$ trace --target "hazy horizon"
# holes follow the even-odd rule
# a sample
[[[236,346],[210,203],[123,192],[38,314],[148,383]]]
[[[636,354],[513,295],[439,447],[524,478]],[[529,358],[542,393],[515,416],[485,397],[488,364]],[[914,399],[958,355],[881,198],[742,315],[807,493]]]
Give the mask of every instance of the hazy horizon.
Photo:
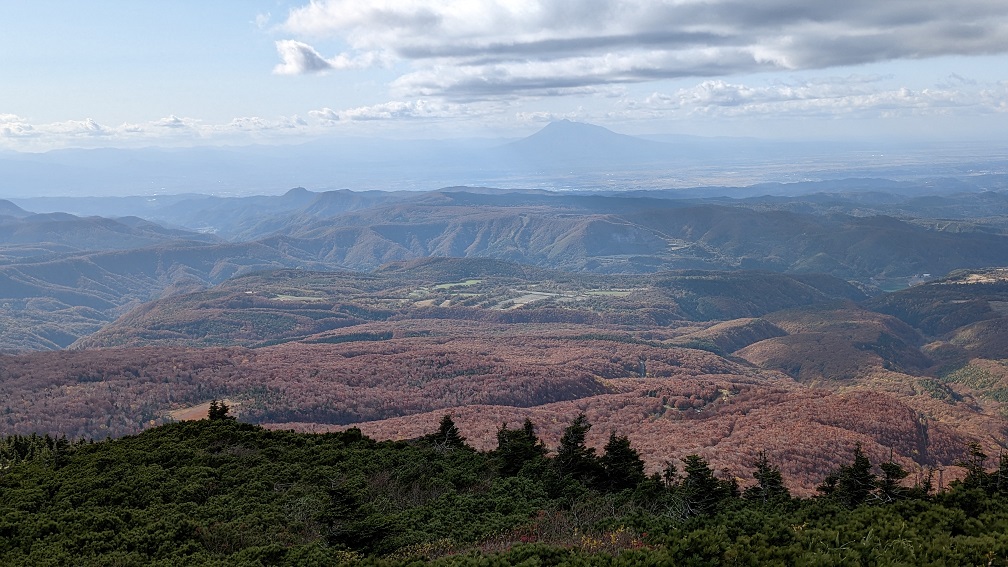
[[[910,181],[1008,173],[1008,145],[961,142],[897,144],[876,140],[857,142],[793,142],[747,138],[675,136],[632,137],[595,125],[564,120],[553,122],[529,136],[520,139],[396,140],[362,137],[278,146],[254,145],[225,147],[65,149],[34,154],[16,153],[0,154],[1,198],[119,196],[194,193],[224,196],[281,194],[296,186],[320,192],[335,189],[428,191],[453,186],[485,186],[503,189],[590,190],[616,191],[694,188],[712,186],[744,187],[764,183],[810,182],[860,177]]]

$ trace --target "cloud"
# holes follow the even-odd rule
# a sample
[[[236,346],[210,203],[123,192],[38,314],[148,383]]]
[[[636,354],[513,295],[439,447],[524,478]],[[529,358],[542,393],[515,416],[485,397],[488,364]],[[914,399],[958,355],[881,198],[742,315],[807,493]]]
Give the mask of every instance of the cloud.
[[[296,129],[303,128],[308,125],[305,120],[296,115],[289,117],[282,117],[276,120],[271,120],[259,117],[241,117],[233,119],[230,123],[222,127],[216,127],[217,130],[253,132],[263,132],[279,130]]]
[[[293,75],[324,72],[335,68],[332,64],[324,58],[313,48],[307,44],[292,40],[276,41],[276,48],[283,62],[274,68],[274,74]]]
[[[175,129],[195,129],[198,124],[196,120],[180,118],[174,115],[169,116],[153,122],[153,126],[162,128]]]
[[[39,137],[42,133],[38,131],[24,119],[16,115],[10,114],[0,114],[0,137],[11,139],[22,139]]]
[[[934,88],[914,89],[903,87],[889,87],[883,84],[887,78],[875,76],[848,76],[812,81],[784,82],[756,86],[730,82],[719,79],[704,81],[692,87],[678,90],[672,93],[654,93],[642,100],[627,100],[624,105],[629,111],[656,112],[665,111],[685,114],[721,117],[750,116],[776,116],[781,115],[815,117],[857,116],[870,117],[908,115],[932,115],[947,114],[950,109],[979,114],[999,112],[1008,98],[1008,90],[994,86],[978,90],[962,90],[940,85]]]
[[[310,45],[294,40],[281,40],[276,42],[276,48],[283,62],[274,67],[273,73],[283,75],[298,75],[318,73],[324,73],[331,70],[356,69],[369,67],[378,64],[379,58],[377,53],[365,53],[358,57],[342,54],[327,60]]]
[[[310,132],[312,128],[306,120],[296,115],[268,119],[260,117],[237,117],[228,122],[217,124],[209,124],[196,119],[172,115],[156,120],[140,123],[124,123],[118,126],[105,126],[92,119],[33,124],[27,119],[11,114],[0,114],[0,147],[28,151],[47,150],[62,147],[100,147],[113,145],[148,144],[167,146],[240,142],[247,143],[251,140],[277,140],[297,137]]]
[[[1008,113],[1008,81],[1000,81],[995,85],[981,90],[979,95],[986,106],[999,113]]]
[[[308,114],[325,125],[334,125],[342,122],[420,119],[456,118],[465,116],[473,113],[467,106],[453,103],[437,102],[422,99],[413,101],[391,101],[374,105],[357,107],[338,111],[328,108],[312,111]]]
[[[48,125],[47,130],[51,132],[68,136],[94,137],[109,136],[115,132],[103,126],[91,118],[79,121],[72,120]]]
[[[639,83],[678,77],[713,77],[770,70],[820,69],[902,59],[920,59],[951,55],[998,54],[1008,52],[1008,3],[992,0],[960,0],[952,4],[944,0],[849,0],[841,3],[834,0],[721,0],[668,2],[663,0],[451,0],[434,3],[417,0],[315,0],[290,12],[279,29],[300,38],[337,39],[351,50],[328,60],[307,44],[292,39],[276,42],[282,61],[274,71],[280,74],[301,74],[400,62],[408,63],[394,84],[400,96],[444,96],[473,100],[497,96],[539,94],[614,84]]]

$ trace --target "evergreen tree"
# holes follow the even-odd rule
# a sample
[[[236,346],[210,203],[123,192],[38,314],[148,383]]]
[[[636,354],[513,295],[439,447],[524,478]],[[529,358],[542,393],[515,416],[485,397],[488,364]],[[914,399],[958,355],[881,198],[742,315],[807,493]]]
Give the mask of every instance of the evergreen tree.
[[[744,497],[748,500],[759,501],[765,504],[789,499],[790,495],[783,481],[780,469],[770,464],[766,452],[762,450],[755,464],[756,470],[752,473],[758,484],[745,490]]]
[[[536,437],[533,423],[527,417],[521,429],[509,430],[504,423],[497,433],[498,446],[496,452],[500,474],[507,476],[513,476],[518,474],[527,463],[544,458],[547,452],[545,445]]]
[[[908,472],[898,464],[890,460],[889,462],[881,464],[882,478],[878,484],[878,495],[884,502],[889,502],[907,497],[909,491],[899,483],[908,476]]]
[[[210,405],[208,413],[208,418],[211,420],[216,420],[233,419],[228,413],[230,409],[223,400],[220,401],[213,399]]]
[[[600,461],[604,475],[603,485],[607,490],[616,491],[635,487],[645,480],[644,463],[637,452],[631,445],[629,439],[625,436],[618,436],[612,431],[610,437]]]
[[[1008,495],[1008,453],[1002,452],[999,457],[999,466],[997,470],[994,474],[993,482],[993,486],[995,493],[1003,495]]]
[[[680,494],[682,495],[685,507],[685,513],[687,517],[714,512],[722,501],[731,495],[732,491],[730,484],[716,478],[708,463],[700,455],[692,454],[682,459],[685,475],[680,485]]]
[[[666,488],[671,489],[678,488],[680,478],[675,463],[671,461],[666,461],[665,466],[661,474],[661,478]]]
[[[818,488],[823,494],[833,498],[850,508],[856,507],[865,502],[873,493],[876,487],[876,476],[872,471],[872,466],[869,460],[862,450],[860,443],[855,448],[853,463],[849,465],[843,465],[836,471],[830,474]]]
[[[928,467],[915,474],[915,479],[914,486],[908,491],[908,495],[913,498],[922,499],[928,498],[932,493],[934,486],[934,467]]]
[[[966,475],[960,484],[964,488],[977,488],[987,490],[989,482],[989,477],[985,470],[985,463],[988,457],[982,450],[978,442],[973,442],[968,445],[968,454],[965,460],[961,461],[957,465],[966,469]]]
[[[456,449],[468,448],[465,442],[466,439],[461,435],[450,414],[445,414],[440,421],[438,432],[427,439],[438,448]]]
[[[593,485],[600,476],[601,467],[594,449],[586,446],[586,436],[591,427],[585,415],[581,412],[565,430],[561,438],[556,455],[553,459],[552,464],[555,470],[561,478],[568,477],[578,480],[587,485]]]

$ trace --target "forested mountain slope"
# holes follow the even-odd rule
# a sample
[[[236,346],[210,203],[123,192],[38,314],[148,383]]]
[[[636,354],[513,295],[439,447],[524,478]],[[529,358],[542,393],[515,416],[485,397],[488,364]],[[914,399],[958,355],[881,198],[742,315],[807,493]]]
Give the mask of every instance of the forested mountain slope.
[[[230,198],[188,196],[156,205],[150,214],[173,220],[189,210],[200,233],[171,229],[127,216],[114,220],[54,213],[22,217],[6,216],[0,227],[0,305],[6,305],[0,315],[17,332],[0,337],[0,349],[19,350],[65,346],[139,303],[178,292],[205,289],[237,274],[277,268],[373,271],[388,263],[435,257],[488,258],[536,267],[602,274],[644,274],[687,269],[720,270],[756,269],[793,274],[825,273],[857,283],[867,290],[905,283],[924,274],[940,275],[955,269],[1008,265],[1008,239],[993,222],[971,228],[965,218],[946,224],[882,207],[865,217],[857,199],[799,207],[790,202],[660,197],[656,194],[618,195],[452,188],[438,191],[388,193],[339,191],[316,193],[297,188],[282,196]],[[80,308],[96,309],[100,316],[76,314]],[[233,240],[225,245],[214,232]],[[900,213],[901,218],[873,213]]]

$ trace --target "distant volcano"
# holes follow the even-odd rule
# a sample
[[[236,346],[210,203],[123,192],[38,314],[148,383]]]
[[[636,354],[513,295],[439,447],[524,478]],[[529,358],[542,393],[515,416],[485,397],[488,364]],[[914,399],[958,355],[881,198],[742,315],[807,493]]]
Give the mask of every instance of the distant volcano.
[[[574,166],[612,165],[620,163],[638,163],[670,160],[676,156],[676,146],[616,133],[600,126],[563,120],[551,123],[532,135],[504,146],[503,150],[518,158],[531,163]]]

